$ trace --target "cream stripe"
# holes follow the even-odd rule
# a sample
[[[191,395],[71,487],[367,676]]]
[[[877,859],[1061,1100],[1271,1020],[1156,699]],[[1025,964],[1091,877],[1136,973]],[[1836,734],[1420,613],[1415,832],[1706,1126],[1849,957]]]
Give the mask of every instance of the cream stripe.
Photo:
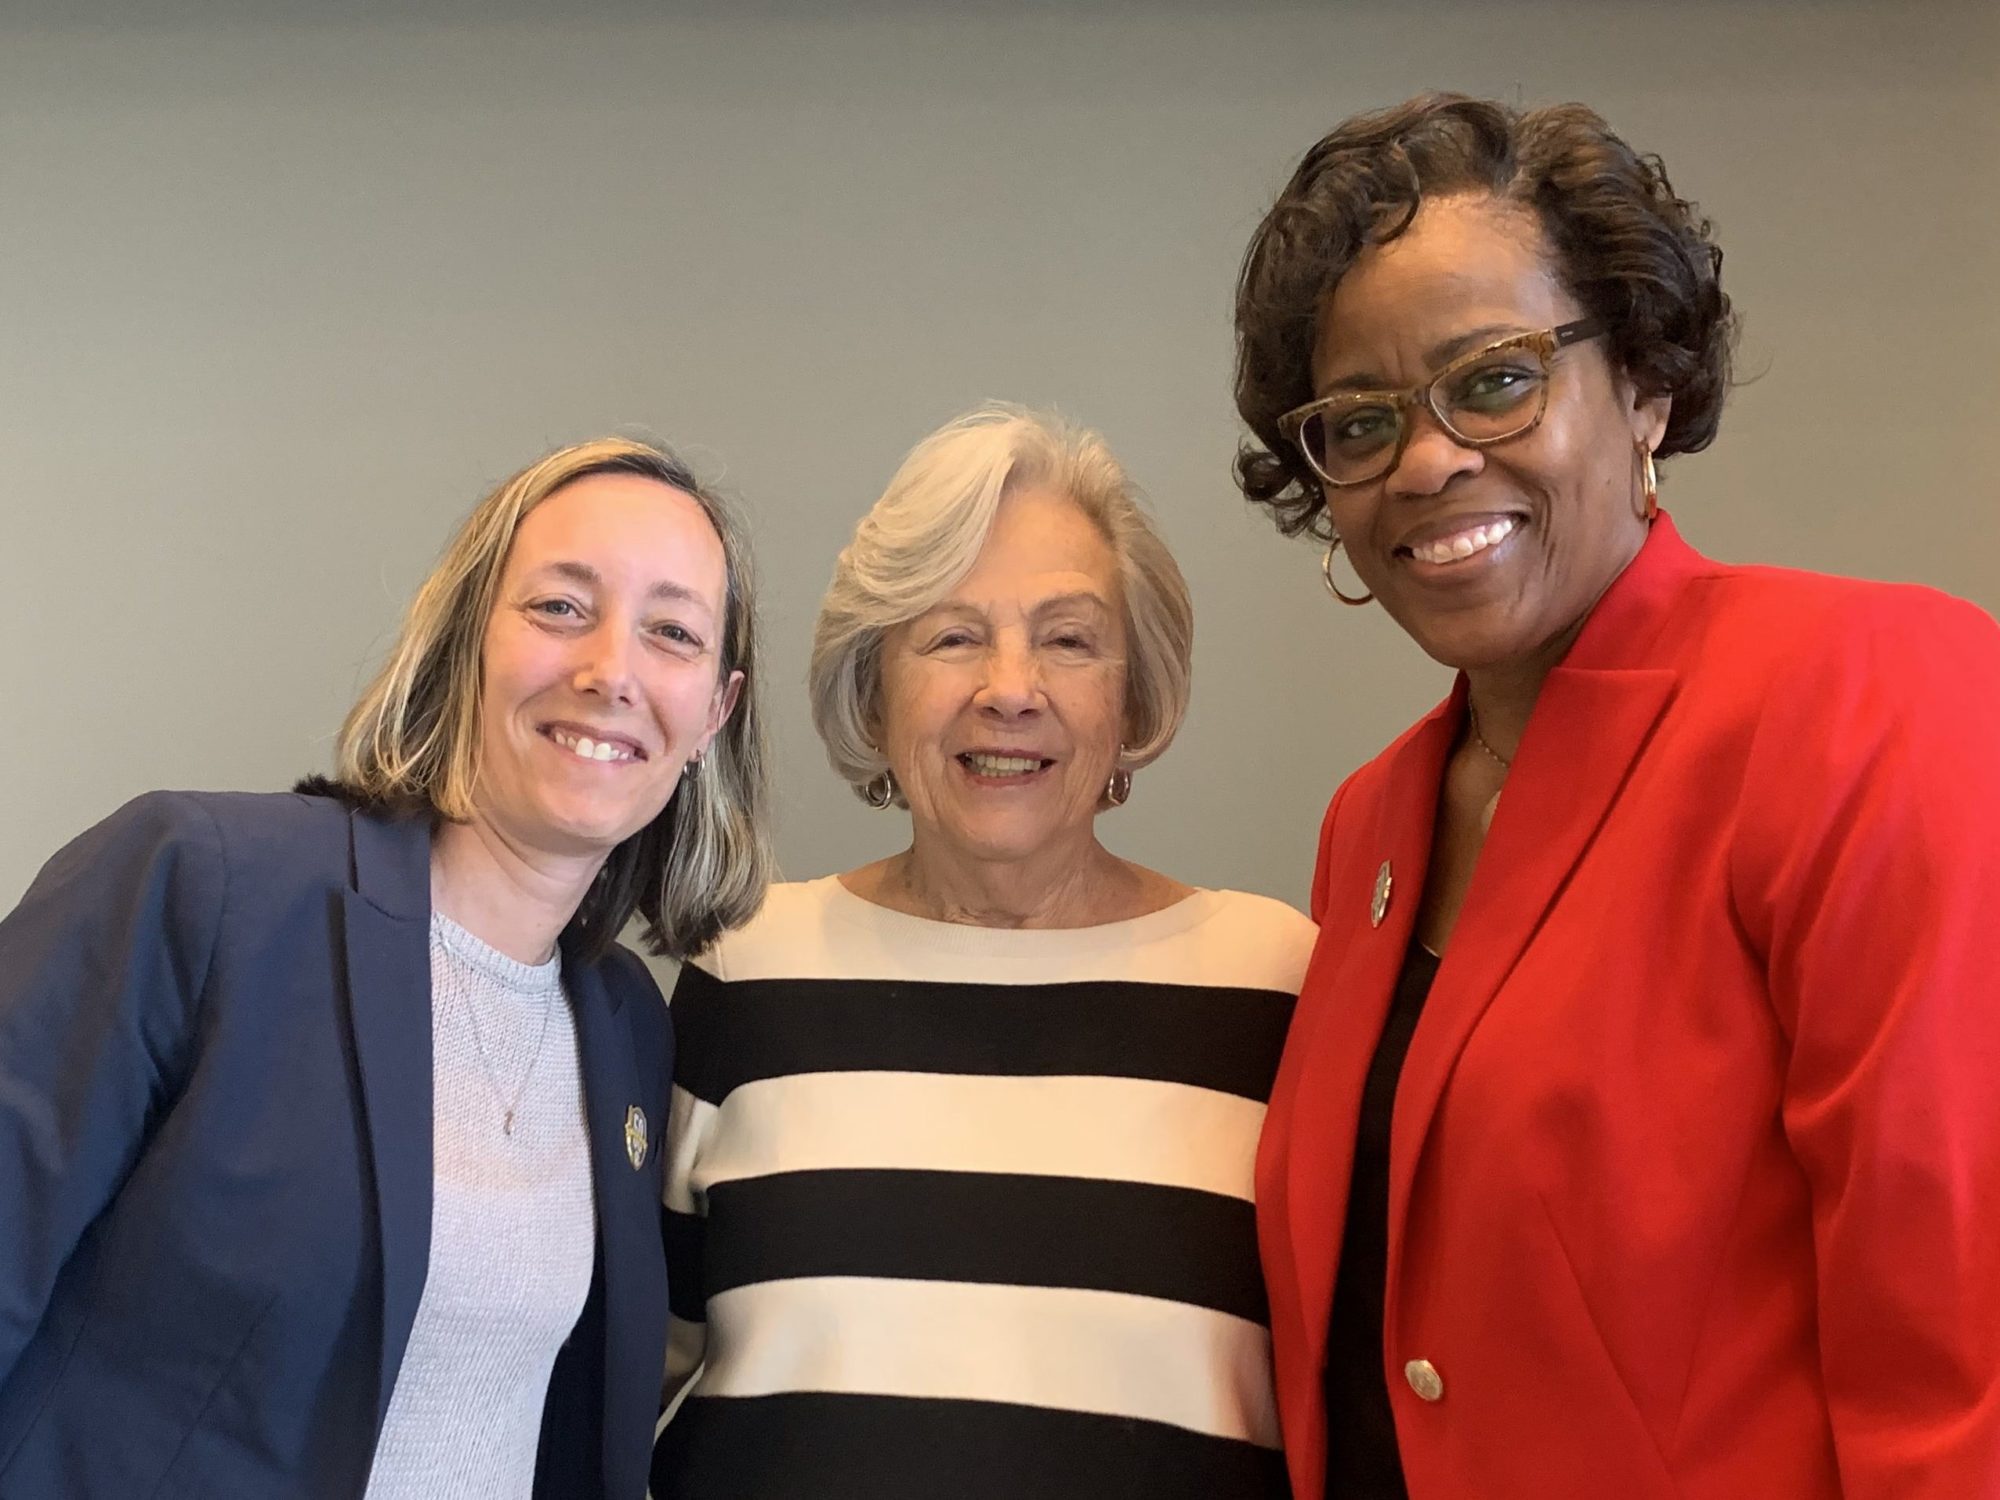
[[[1304,915],[1274,899],[1239,892],[1201,890],[1162,910],[1124,921],[1083,928],[1003,929],[930,921],[879,907],[847,891],[835,876],[814,881],[774,885],[757,917],[692,962],[729,981],[782,978],[911,980],[924,982],[1043,985],[1063,980],[1251,988],[1295,995],[1318,931]]]
[[[692,1171],[668,1190],[670,1205],[694,1208],[713,1184],[785,1171],[840,1169],[936,1170],[1076,1177],[1184,1187],[1250,1200],[1262,1103],[1213,1090],[1145,1079],[1061,1076],[1005,1077],[878,1072],[793,1074],[738,1086],[708,1120],[696,1120],[705,1105],[690,1107],[687,1124],[714,1137],[692,1142]]]
[[[833,1277],[757,1283],[709,1299],[710,1358],[693,1391],[697,1396],[754,1396],[796,1391],[995,1401],[1148,1420],[1273,1448],[1280,1445],[1272,1391],[1270,1341],[1263,1327],[1226,1314],[1160,1299],[1104,1291]]]

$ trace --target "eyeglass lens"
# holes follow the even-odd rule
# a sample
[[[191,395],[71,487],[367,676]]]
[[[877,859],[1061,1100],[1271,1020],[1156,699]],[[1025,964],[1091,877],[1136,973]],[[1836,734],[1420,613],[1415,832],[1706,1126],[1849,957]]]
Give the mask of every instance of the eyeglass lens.
[[[1485,444],[1511,437],[1532,427],[1540,416],[1548,382],[1548,367],[1536,348],[1490,350],[1472,361],[1444,370],[1427,388],[1428,403],[1450,435],[1468,443]],[[1356,483],[1380,477],[1393,467],[1401,451],[1409,415],[1404,402],[1363,393],[1311,414],[1299,428],[1300,444],[1326,478],[1337,483]]]

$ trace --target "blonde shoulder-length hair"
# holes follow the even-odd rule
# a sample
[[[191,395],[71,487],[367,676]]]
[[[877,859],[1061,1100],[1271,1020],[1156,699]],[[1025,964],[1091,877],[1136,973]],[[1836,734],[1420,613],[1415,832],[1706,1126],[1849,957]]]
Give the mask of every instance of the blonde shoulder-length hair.
[[[1137,770],[1163,754],[1183,722],[1191,691],[1193,606],[1184,577],[1126,473],[1099,434],[1056,416],[1005,403],[989,403],[944,425],[913,448],[839,556],[816,622],[809,672],[811,715],[833,767],[864,800],[887,764],[878,748],[882,642],[888,632],[933,608],[972,570],[1005,497],[1027,487],[1046,486],[1071,499],[1110,541],[1120,569],[1128,643],[1121,770]]]
[[[774,866],[768,839],[766,757],[756,658],[753,582],[746,536],[731,508],[666,447],[639,440],[611,436],[559,449],[503,481],[472,510],[419,590],[381,670],[347,715],[337,741],[334,793],[353,804],[391,813],[464,821],[472,815],[480,765],[483,642],[512,543],[525,515],[560,489],[591,474],[638,474],[684,493],[703,510],[722,545],[726,587],[718,681],[739,670],[745,677],[732,715],[655,820],[615,848],[569,925],[585,959],[600,958],[636,913],[653,952],[679,959],[701,950],[725,929],[746,922],[761,903]]]

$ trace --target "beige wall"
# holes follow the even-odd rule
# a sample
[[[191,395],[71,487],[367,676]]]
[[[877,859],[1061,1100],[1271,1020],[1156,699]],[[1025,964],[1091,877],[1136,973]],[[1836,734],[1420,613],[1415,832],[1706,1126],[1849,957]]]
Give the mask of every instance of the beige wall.
[[[748,501],[763,562],[786,868],[809,876],[886,851],[904,824],[855,803],[825,769],[802,708],[805,635],[834,550],[908,445],[943,417],[991,395],[1051,404],[1101,427],[1151,492],[1195,587],[1200,619],[1195,708],[1183,740],[1104,827],[1116,847],[1187,878],[1303,899],[1319,812],[1334,783],[1440,693],[1446,679],[1376,614],[1337,610],[1320,592],[1315,554],[1247,514],[1230,487],[1229,294],[1245,236],[1301,149],[1341,115],[1429,86],[1596,104],[1714,214],[1747,330],[1742,388],[1711,453],[1673,465],[1667,497],[1693,540],[1716,555],[1931,582],[2000,610],[2000,6],[1878,3],[1133,5],[466,3],[281,7],[274,3],[0,3],[0,677],[0,908],[62,840],[148,786],[275,788],[326,762],[331,730],[452,521],[493,480],[552,442],[637,427],[689,446]]]

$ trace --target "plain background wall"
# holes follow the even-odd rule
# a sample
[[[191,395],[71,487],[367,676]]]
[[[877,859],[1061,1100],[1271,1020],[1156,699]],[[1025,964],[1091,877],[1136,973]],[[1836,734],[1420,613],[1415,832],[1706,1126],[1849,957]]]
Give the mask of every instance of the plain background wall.
[[[988,396],[1052,405],[1101,429],[1148,490],[1196,591],[1196,702],[1181,742],[1101,827],[1113,847],[1188,879],[1304,899],[1319,814],[1334,784],[1437,697],[1449,681],[1375,611],[1342,611],[1322,594],[1314,549],[1282,540],[1231,489],[1230,292],[1248,233],[1304,148],[1343,115],[1429,87],[1594,104],[1716,219],[1744,329],[1744,374],[1714,450],[1669,466],[1666,502],[1710,554],[1931,583],[2000,609],[2000,5],[1964,3],[1472,3],[1179,4],[709,3],[88,4],[0,2],[0,857],[0,910],[64,839],[150,786],[276,788],[328,763],[331,734],[452,524],[490,484],[548,446],[617,428],[683,445],[747,504],[761,556],[784,866],[805,877],[897,848],[905,820],[865,809],[827,771],[802,706],[806,637],[834,553],[911,442]]]

